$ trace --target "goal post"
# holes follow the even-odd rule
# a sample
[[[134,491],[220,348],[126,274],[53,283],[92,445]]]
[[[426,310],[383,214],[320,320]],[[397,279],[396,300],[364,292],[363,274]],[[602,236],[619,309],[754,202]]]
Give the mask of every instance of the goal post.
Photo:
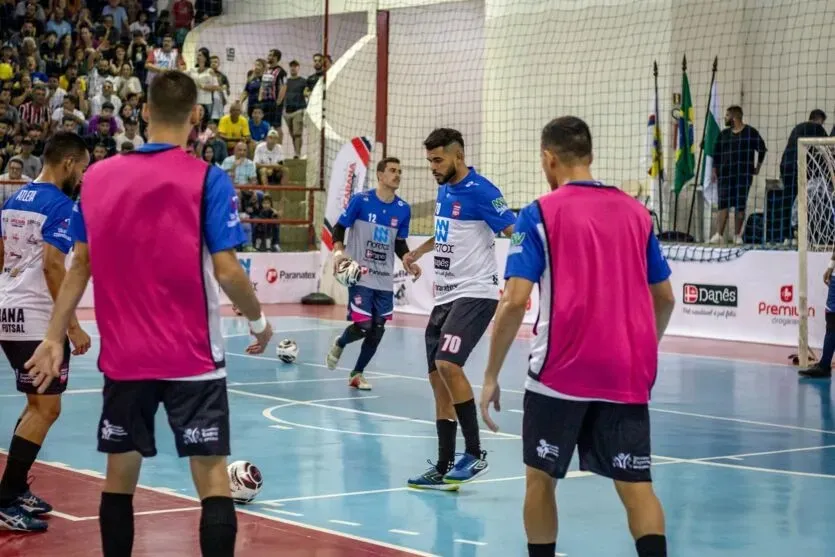
[[[799,331],[798,346],[798,361],[801,366],[805,367],[809,361],[809,252],[832,252],[835,244],[835,137],[798,138],[797,157],[797,183],[796,212],[798,261],[798,273],[797,296]],[[813,275],[812,288],[821,288]]]

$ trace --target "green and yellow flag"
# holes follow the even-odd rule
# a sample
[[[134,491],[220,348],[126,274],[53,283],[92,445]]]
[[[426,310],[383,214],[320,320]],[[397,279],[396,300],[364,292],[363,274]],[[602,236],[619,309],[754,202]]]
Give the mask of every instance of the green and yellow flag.
[[[682,95],[680,112],[678,118],[678,143],[676,153],[674,188],[676,194],[680,193],[681,189],[695,176],[695,152],[694,139],[695,135],[694,122],[694,112],[687,73],[684,69],[682,81]]]

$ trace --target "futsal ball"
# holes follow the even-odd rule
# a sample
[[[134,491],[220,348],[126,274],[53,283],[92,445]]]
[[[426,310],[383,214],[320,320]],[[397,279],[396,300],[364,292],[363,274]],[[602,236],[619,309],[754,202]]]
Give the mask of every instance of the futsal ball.
[[[344,286],[349,287],[356,285],[361,278],[362,270],[360,266],[356,261],[346,259],[340,262],[335,275],[336,280]]]
[[[277,357],[282,361],[289,364],[294,362],[298,358],[299,349],[295,341],[288,339],[284,339],[278,344],[276,349]]]
[[[247,461],[236,461],[228,465],[227,470],[229,478],[231,494],[232,498],[236,503],[245,504],[252,502],[260,492],[263,485],[263,479],[260,470],[254,465]]]

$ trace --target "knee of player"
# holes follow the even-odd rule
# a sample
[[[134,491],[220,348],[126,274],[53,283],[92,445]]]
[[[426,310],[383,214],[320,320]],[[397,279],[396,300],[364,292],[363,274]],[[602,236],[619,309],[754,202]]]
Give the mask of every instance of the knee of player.
[[[371,320],[357,322],[352,325],[355,331],[360,335],[365,336],[372,330],[373,324]]]
[[[55,422],[61,414],[61,400],[59,395],[32,395],[29,400],[27,406],[27,411],[36,414],[42,420],[50,424]]]
[[[454,374],[461,370],[461,367],[451,362],[443,360],[436,360],[435,365],[438,372],[443,376],[449,376]]]
[[[556,487],[556,480],[546,472],[529,466],[526,469],[526,490],[537,492],[548,491],[553,492]]]

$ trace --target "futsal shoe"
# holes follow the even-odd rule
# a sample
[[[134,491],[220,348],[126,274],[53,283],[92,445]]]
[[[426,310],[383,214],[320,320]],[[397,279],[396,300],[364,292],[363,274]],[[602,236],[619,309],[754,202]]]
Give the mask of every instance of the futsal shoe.
[[[428,461],[431,467],[418,477],[410,478],[407,482],[407,486],[416,489],[424,489],[446,491],[457,491],[460,487],[456,484],[444,483],[444,475],[439,472],[434,464]]]
[[[355,388],[359,390],[363,390],[367,391],[372,389],[370,384],[364,377],[362,373],[358,373],[350,377],[349,382],[349,386]]]
[[[326,365],[329,370],[334,370],[337,366],[340,358],[343,351],[343,347],[338,346],[338,342],[339,336],[334,341],[332,346],[326,357]]]
[[[486,460],[486,452],[482,451],[481,459],[466,453],[458,460],[450,471],[443,477],[443,481],[448,484],[458,484],[470,482],[487,473],[489,466]]]
[[[51,505],[41,498],[35,495],[31,491],[27,491],[18,498],[15,503],[17,505],[32,516],[37,516],[49,513],[54,509]]]
[[[46,531],[48,527],[48,523],[32,516],[20,506],[16,504],[5,508],[0,508],[0,530],[7,530],[25,532],[41,532]]]
[[[798,373],[800,377],[811,378],[831,378],[832,373],[830,368],[826,368],[820,365],[820,363],[816,363],[808,368],[799,370]]]

